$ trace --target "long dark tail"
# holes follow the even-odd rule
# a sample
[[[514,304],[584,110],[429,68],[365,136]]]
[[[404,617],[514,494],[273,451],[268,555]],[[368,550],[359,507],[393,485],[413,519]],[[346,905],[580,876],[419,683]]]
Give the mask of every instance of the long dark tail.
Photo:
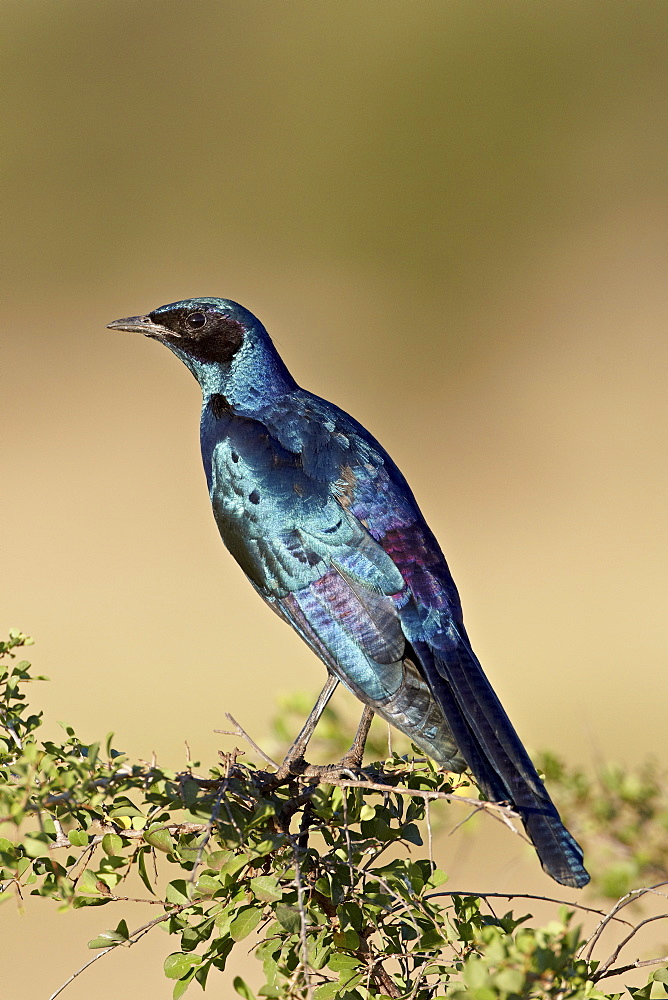
[[[509,801],[519,814],[545,871],[558,882],[568,886],[581,887],[587,884],[590,878],[583,865],[583,852],[564,825],[517,734],[468,643],[464,633],[446,647],[435,648],[424,643],[415,643],[414,647],[434,695],[440,705],[461,753],[474,777],[491,801]]]

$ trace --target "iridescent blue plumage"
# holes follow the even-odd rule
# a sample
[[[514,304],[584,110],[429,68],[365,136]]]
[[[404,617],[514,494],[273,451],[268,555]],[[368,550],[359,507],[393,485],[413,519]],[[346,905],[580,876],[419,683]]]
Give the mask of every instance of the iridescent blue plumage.
[[[579,846],[568,833],[471,648],[463,623],[460,601],[444,557],[401,473],[376,440],[348,414],[297,386],[257,318],[228,299],[188,299],[162,307],[147,316],[117,321],[112,327],[137,330],[166,344],[189,368],[202,386],[201,447],[213,511],[224,542],[262,598],[302,636],[335,676],[384,719],[395,725],[443,767],[458,771],[468,767],[487,796],[496,801],[509,801],[519,813],[547,872],[565,885],[582,886],[588,881]]]

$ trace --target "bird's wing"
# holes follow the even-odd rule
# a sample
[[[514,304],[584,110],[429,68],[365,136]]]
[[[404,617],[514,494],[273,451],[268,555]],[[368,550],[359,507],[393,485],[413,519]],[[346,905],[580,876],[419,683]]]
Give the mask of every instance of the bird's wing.
[[[223,540],[260,594],[299,632],[334,671],[366,701],[390,697],[402,681],[405,641],[393,596],[405,588],[404,581],[391,558],[355,518],[339,504],[325,483],[306,472],[301,455],[284,447],[267,423],[227,412],[218,417],[205,415],[202,426],[202,443],[213,509]]]
[[[339,472],[328,478],[323,473],[343,446],[321,422],[303,423],[303,451],[296,451],[269,421],[240,416],[218,408],[219,415],[205,413],[202,425],[202,445],[213,509],[223,540],[263,599],[302,636],[329,668],[357,696],[451,770],[460,770],[464,767],[441,711],[412,655],[407,653],[400,607],[409,596],[403,576],[392,557],[348,508]]]

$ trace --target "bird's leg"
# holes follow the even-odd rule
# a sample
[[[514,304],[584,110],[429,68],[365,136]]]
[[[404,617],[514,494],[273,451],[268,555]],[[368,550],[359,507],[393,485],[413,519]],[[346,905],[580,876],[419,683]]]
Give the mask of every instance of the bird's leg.
[[[357,769],[361,768],[365,746],[371,724],[374,714],[373,710],[369,706],[365,706],[353,743],[348,751],[341,759],[338,766],[351,769]]]
[[[301,775],[325,779],[328,773],[339,775],[343,772],[353,777],[355,772],[360,770],[367,737],[374,713],[370,706],[365,706],[354,740],[350,748],[338,763],[330,765],[311,765],[305,759],[304,754],[315,729],[327,705],[339,682],[335,675],[329,674],[326,682],[313,708],[299,734],[288,751],[280,767],[269,779],[269,786],[274,787],[294,775]]]
[[[313,708],[299,734],[288,751],[282,763],[273,778],[282,780],[290,774],[303,773],[307,766],[304,756],[305,750],[321,717],[323,712],[340,681],[332,674],[328,674],[327,680]]]

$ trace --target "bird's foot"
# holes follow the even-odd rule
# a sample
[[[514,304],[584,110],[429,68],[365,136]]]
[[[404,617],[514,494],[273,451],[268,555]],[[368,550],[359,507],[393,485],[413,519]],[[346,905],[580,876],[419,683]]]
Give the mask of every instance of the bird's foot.
[[[329,765],[315,765],[307,764],[306,768],[303,773],[305,777],[309,777],[318,778],[322,783],[327,783],[329,779],[335,781],[339,781],[343,779],[353,781],[367,778],[368,777],[361,767],[357,764],[353,762],[348,762],[344,756],[339,762]]]
[[[286,757],[274,774],[266,774],[265,789],[272,790],[297,778],[316,779],[320,782],[327,783],[328,779],[336,781],[368,779],[368,775],[363,770],[358,755],[347,753],[337,762],[333,764],[321,765],[310,764],[302,755]]]

